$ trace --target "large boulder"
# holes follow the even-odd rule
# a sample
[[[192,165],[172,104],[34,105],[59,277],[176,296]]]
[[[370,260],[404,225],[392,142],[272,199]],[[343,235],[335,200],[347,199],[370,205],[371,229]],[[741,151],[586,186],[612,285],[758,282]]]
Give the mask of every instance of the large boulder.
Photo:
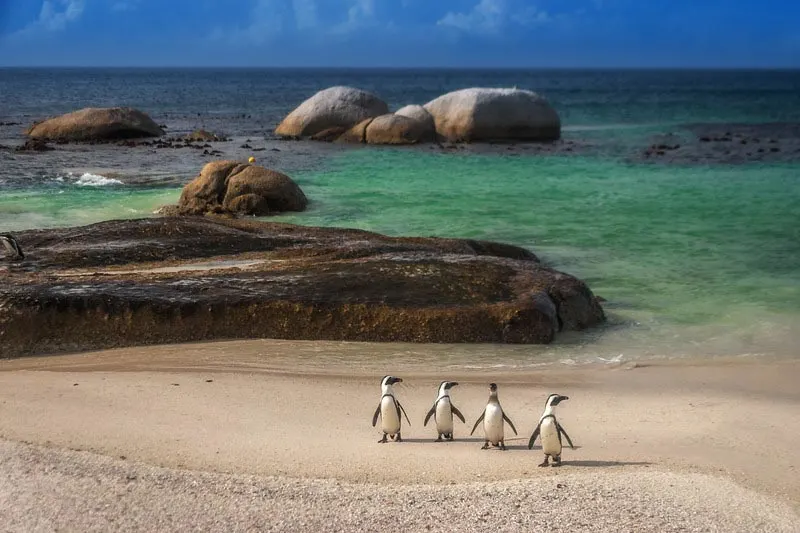
[[[365,139],[368,144],[414,144],[435,141],[435,132],[432,122],[423,121],[395,114],[387,114],[375,118],[367,125]]]
[[[285,118],[275,130],[275,134],[284,137],[309,137],[328,129],[335,128],[341,128],[348,129],[368,118],[380,116],[389,112],[388,105],[376,96],[370,93],[356,88],[337,86],[320,91],[305,101]]]
[[[27,136],[37,139],[48,139],[62,141],[99,141],[163,136],[164,132],[148,115],[135,109],[123,107],[113,108],[87,108],[43,121],[35,124],[26,131]]]
[[[559,115],[544,98],[531,91],[518,89],[486,88],[469,88],[445,94],[431,101],[424,106],[434,119],[437,134],[444,139],[453,142],[464,142],[488,140],[513,140],[548,141],[560,138],[561,127]]]
[[[483,241],[433,238],[398,238],[350,229],[309,227],[216,217],[164,217],[135,220],[110,221],[86,227],[22,231],[15,235],[27,253],[24,268],[8,270],[0,284],[0,357],[142,345],[238,338],[268,338],[354,341],[516,343],[550,343],[564,331],[581,330],[604,322],[604,313],[597,299],[582,281],[541,264],[533,253],[518,247]]]
[[[288,211],[303,211],[307,205],[307,199],[300,187],[290,178],[282,173],[255,165],[233,161],[217,161],[206,164],[199,176],[184,187],[176,210],[170,209],[163,212],[184,215],[200,215],[210,213],[220,213],[262,216]]]

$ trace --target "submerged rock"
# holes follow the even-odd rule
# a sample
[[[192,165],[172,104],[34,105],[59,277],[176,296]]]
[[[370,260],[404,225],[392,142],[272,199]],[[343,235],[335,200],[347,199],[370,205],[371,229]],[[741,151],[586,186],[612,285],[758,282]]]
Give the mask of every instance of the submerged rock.
[[[223,136],[219,136],[203,129],[199,129],[192,132],[184,137],[184,141],[195,142],[214,142],[225,141],[228,139]]]
[[[50,151],[54,150],[45,140],[39,139],[29,139],[24,142],[24,144],[16,147],[15,150],[17,152],[39,152]]]
[[[576,278],[541,265],[532,253],[514,246],[482,241],[427,238],[395,238],[357,230],[316,228],[242,220],[199,217],[170,217],[138,220],[112,221],[85,227],[18,232],[17,238],[26,251],[25,263],[8,271],[0,288],[0,357],[151,344],[238,338],[270,338],[324,340],[420,342],[549,343],[562,330],[581,330],[604,322],[604,312],[587,286]]]
[[[368,118],[376,117],[389,112],[388,105],[376,96],[363,90],[347,87],[331,87],[317,93],[305,101],[285,118],[274,131],[276,135],[284,137],[309,137],[332,128],[341,128],[348,129]]]
[[[428,103],[424,107],[433,116],[437,133],[441,138],[451,142],[462,142],[500,140],[517,140],[550,141],[559,139],[561,131],[560,119],[557,113],[545,99],[534,92],[518,89],[484,88],[469,88],[445,94]]]
[[[285,174],[259,166],[235,161],[215,161],[204,166],[199,176],[185,186],[182,192],[177,209],[165,208],[164,213],[187,215],[202,215],[208,213],[263,216],[288,211],[303,211],[307,205],[307,198],[298,185]]]
[[[147,114],[132,108],[115,107],[117,108],[87,108],[37,123],[27,130],[26,134],[32,138],[65,141],[99,141],[162,136],[164,132]]]

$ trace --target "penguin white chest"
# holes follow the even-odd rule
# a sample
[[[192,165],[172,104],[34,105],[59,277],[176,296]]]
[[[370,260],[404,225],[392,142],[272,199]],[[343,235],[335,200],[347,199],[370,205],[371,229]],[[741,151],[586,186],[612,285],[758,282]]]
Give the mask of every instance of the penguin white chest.
[[[499,404],[491,403],[486,406],[484,420],[484,427],[485,439],[495,446],[501,441],[504,440],[504,425],[502,409]]]
[[[547,455],[558,456],[561,454],[562,448],[561,442],[559,438],[558,430],[555,419],[551,417],[547,417],[541,422],[540,431],[543,453]]]
[[[390,435],[396,435],[400,430],[401,425],[397,406],[392,396],[384,396],[381,401],[380,407],[381,411],[381,427],[383,432]]]
[[[453,416],[449,397],[444,397],[437,402],[435,411],[437,430],[440,433],[452,434],[453,430]]]

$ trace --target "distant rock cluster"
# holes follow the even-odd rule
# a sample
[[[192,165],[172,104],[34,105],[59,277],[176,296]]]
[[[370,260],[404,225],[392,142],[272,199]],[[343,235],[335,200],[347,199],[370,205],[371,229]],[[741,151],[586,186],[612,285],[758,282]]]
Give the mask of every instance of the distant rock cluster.
[[[387,104],[371,93],[351,87],[333,87],[319,92],[304,102],[284,119],[275,130],[276,135],[286,138],[308,138],[318,141],[376,144],[415,144],[439,141],[456,142],[472,142],[506,140],[525,141],[551,141],[559,139],[561,134],[560,118],[555,110],[544,98],[533,92],[519,89],[485,88],[469,88],[445,94],[424,105],[408,105],[391,114]]]

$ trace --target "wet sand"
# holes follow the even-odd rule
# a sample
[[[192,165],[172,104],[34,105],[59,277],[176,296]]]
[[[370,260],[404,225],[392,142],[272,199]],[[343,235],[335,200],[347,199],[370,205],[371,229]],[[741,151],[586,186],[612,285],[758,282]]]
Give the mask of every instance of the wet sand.
[[[65,529],[173,530],[193,527],[205,530],[405,530],[636,531],[800,531],[800,451],[795,443],[800,431],[800,364],[790,361],[736,360],[579,368],[549,367],[541,370],[509,371],[450,369],[446,375],[399,365],[384,370],[406,379],[395,391],[411,418],[402,443],[377,444],[380,433],[369,424],[380,395],[374,366],[350,366],[320,357],[316,365],[292,365],[289,343],[275,343],[275,356],[251,356],[247,342],[134,349],[0,362],[0,463],[6,475],[0,482],[0,516],[12,531]],[[536,468],[542,457],[538,445],[530,452],[526,443],[550,391],[569,395],[557,413],[578,449],[565,451],[563,468]],[[488,381],[499,383],[501,403],[521,434],[507,438],[508,451],[481,450],[480,427],[472,438],[467,435],[485,403]],[[456,426],[456,443],[434,443],[434,430],[421,424],[442,378],[460,381],[451,396],[468,421]]]

